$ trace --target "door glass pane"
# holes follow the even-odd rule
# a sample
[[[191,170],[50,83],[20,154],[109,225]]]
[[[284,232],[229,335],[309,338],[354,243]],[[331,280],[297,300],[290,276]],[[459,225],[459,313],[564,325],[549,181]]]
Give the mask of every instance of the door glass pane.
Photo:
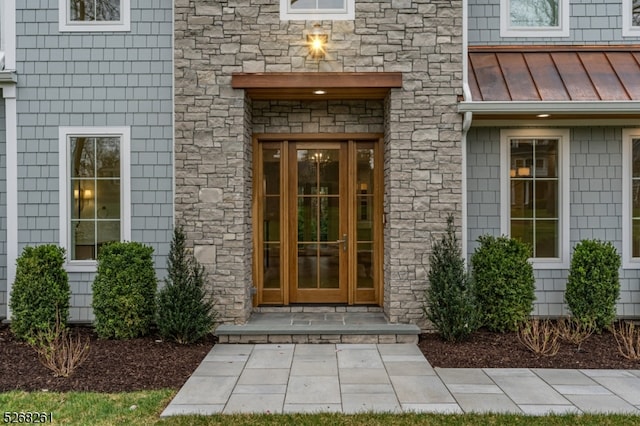
[[[339,264],[340,250],[342,250],[342,245],[334,242],[320,245],[318,262],[319,268],[319,287],[324,289],[339,288]]]
[[[357,149],[357,184],[356,190],[358,195],[373,194],[373,181],[374,159],[374,149]]]
[[[264,232],[264,241],[272,242],[276,242],[280,241],[280,196],[267,196],[265,199],[263,215],[264,223],[263,222]]]
[[[319,197],[320,213],[319,219],[320,223],[320,230],[319,228],[320,236],[319,241],[329,241],[334,242],[340,238],[339,205],[339,198],[335,197]]]
[[[357,241],[372,241],[373,237],[373,223],[372,219],[373,209],[373,197],[367,196],[359,196],[356,198],[357,202],[357,217],[356,221],[357,225]]]
[[[358,243],[357,248],[357,288],[373,288],[373,270],[374,272],[373,263],[373,243]]]
[[[335,195],[339,194],[339,186],[340,182],[339,169],[339,150],[316,150],[314,155],[317,162],[318,162],[319,174],[319,189],[321,194],[326,194]]]
[[[264,288],[280,288],[280,243],[265,243],[263,247],[263,265],[264,269],[263,274],[263,284]]]
[[[298,197],[298,228],[297,230],[299,242],[313,242],[318,241],[318,226],[317,228],[318,220],[318,197]]]
[[[298,276],[297,278],[298,288],[305,289],[318,288],[318,244],[298,244]]]
[[[314,156],[314,152],[307,150],[297,150],[298,190],[299,195],[317,194],[317,169],[318,163]]]
[[[264,184],[264,193],[267,195],[276,195],[280,193],[280,161],[281,151],[278,149],[263,149],[263,162]]]

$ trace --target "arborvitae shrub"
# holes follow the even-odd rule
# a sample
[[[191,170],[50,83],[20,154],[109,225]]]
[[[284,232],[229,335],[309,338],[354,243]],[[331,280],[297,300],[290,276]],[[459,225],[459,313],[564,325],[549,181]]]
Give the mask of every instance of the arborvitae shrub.
[[[51,244],[34,247],[26,247],[17,260],[16,276],[12,288],[9,304],[12,314],[11,328],[16,337],[29,341],[32,341],[39,332],[43,332],[54,327],[58,316],[62,327],[65,327],[69,312],[70,287],[68,281],[68,276],[63,266],[65,261],[65,252],[63,248]]]
[[[448,216],[447,221],[447,228],[446,233],[440,240],[435,242],[430,257],[430,269],[428,275],[429,285],[425,293],[426,304],[424,309],[426,316],[445,340],[450,341],[460,341],[465,339],[479,327],[480,316],[472,281],[467,274],[453,223],[453,216]]]
[[[565,300],[575,320],[584,324],[595,323],[596,330],[600,331],[613,323],[616,317],[616,302],[620,294],[619,271],[621,264],[620,256],[611,243],[597,240],[584,240],[576,245],[571,262],[565,296]]]
[[[532,265],[527,261],[531,254],[530,247],[520,241],[506,237],[496,237],[485,235],[478,238],[480,245],[475,251],[471,258],[473,279],[475,284],[478,302],[482,312],[482,323],[493,331],[515,331],[521,322],[527,320],[533,309],[535,282]]]
[[[215,323],[216,315],[211,300],[207,299],[204,287],[206,277],[205,270],[187,250],[185,246],[185,236],[182,228],[177,227],[174,232],[167,263],[168,271],[164,288],[159,291],[157,299],[157,324],[159,332],[163,338],[168,339],[184,344],[192,343],[199,340],[211,332]]]
[[[93,283],[93,301],[92,305],[95,317],[95,329],[99,337],[122,339],[139,337],[148,333],[155,315],[155,296],[157,288],[157,282],[152,257],[153,249],[137,242],[114,242],[103,247],[98,255],[98,265],[97,274]]]

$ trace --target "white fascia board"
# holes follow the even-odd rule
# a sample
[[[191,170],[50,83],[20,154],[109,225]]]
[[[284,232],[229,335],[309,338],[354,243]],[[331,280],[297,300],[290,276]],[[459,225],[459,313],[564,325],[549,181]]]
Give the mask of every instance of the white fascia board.
[[[536,101],[470,101],[472,102],[463,101],[458,104],[458,112],[462,113],[466,112],[500,114],[512,114],[516,113],[537,114],[541,113],[558,114],[566,113],[575,114],[596,114],[600,115],[615,114],[636,114],[640,113],[640,102],[636,101],[556,101],[552,102]]]

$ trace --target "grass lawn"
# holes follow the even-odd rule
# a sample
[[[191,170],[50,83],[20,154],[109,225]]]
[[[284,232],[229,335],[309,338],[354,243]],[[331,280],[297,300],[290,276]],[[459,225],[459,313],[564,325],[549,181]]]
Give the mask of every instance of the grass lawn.
[[[168,425],[297,425],[365,425],[369,426],[424,425],[595,425],[637,425],[640,418],[636,416],[624,415],[575,415],[538,417],[519,415],[485,414],[446,415],[434,414],[364,414],[352,415],[330,414],[298,414],[284,415],[266,414],[252,415],[178,416],[160,420],[159,415],[176,392],[172,390],[161,390],[114,394],[85,393],[81,392],[60,393],[38,392],[29,393],[21,392],[0,393],[0,406],[3,412],[53,412],[53,424],[78,425],[149,425],[153,424]]]

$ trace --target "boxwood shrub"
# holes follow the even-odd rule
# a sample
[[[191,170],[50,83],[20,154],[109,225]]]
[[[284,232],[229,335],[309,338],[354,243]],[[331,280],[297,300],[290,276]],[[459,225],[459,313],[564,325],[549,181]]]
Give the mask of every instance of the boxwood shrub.
[[[65,327],[69,312],[70,290],[67,273],[63,267],[65,260],[65,250],[55,245],[48,244],[35,247],[25,247],[23,251],[17,260],[16,275],[12,288],[9,304],[12,314],[11,330],[17,338],[32,342],[36,335],[54,327],[58,315]]]
[[[613,323],[616,317],[616,302],[620,294],[619,271],[621,264],[620,256],[611,243],[598,240],[584,240],[577,244],[574,250],[571,262],[565,296],[565,300],[575,320],[583,324],[594,324],[598,332]]]
[[[153,249],[137,242],[115,242],[102,247],[98,255],[98,263],[97,274],[92,285],[93,295],[92,305],[95,317],[95,330],[99,337],[120,339],[133,338],[148,334],[155,316],[155,296],[157,288],[157,281],[152,259]]]
[[[500,332],[516,330],[519,325],[528,318],[533,309],[533,302],[535,298],[535,279],[533,273],[533,268],[528,259],[531,255],[531,250],[529,246],[518,240],[504,236],[498,237],[486,235],[478,238],[480,245],[474,252],[471,258],[473,280],[475,285],[478,302],[482,311],[482,324],[491,330]]]

